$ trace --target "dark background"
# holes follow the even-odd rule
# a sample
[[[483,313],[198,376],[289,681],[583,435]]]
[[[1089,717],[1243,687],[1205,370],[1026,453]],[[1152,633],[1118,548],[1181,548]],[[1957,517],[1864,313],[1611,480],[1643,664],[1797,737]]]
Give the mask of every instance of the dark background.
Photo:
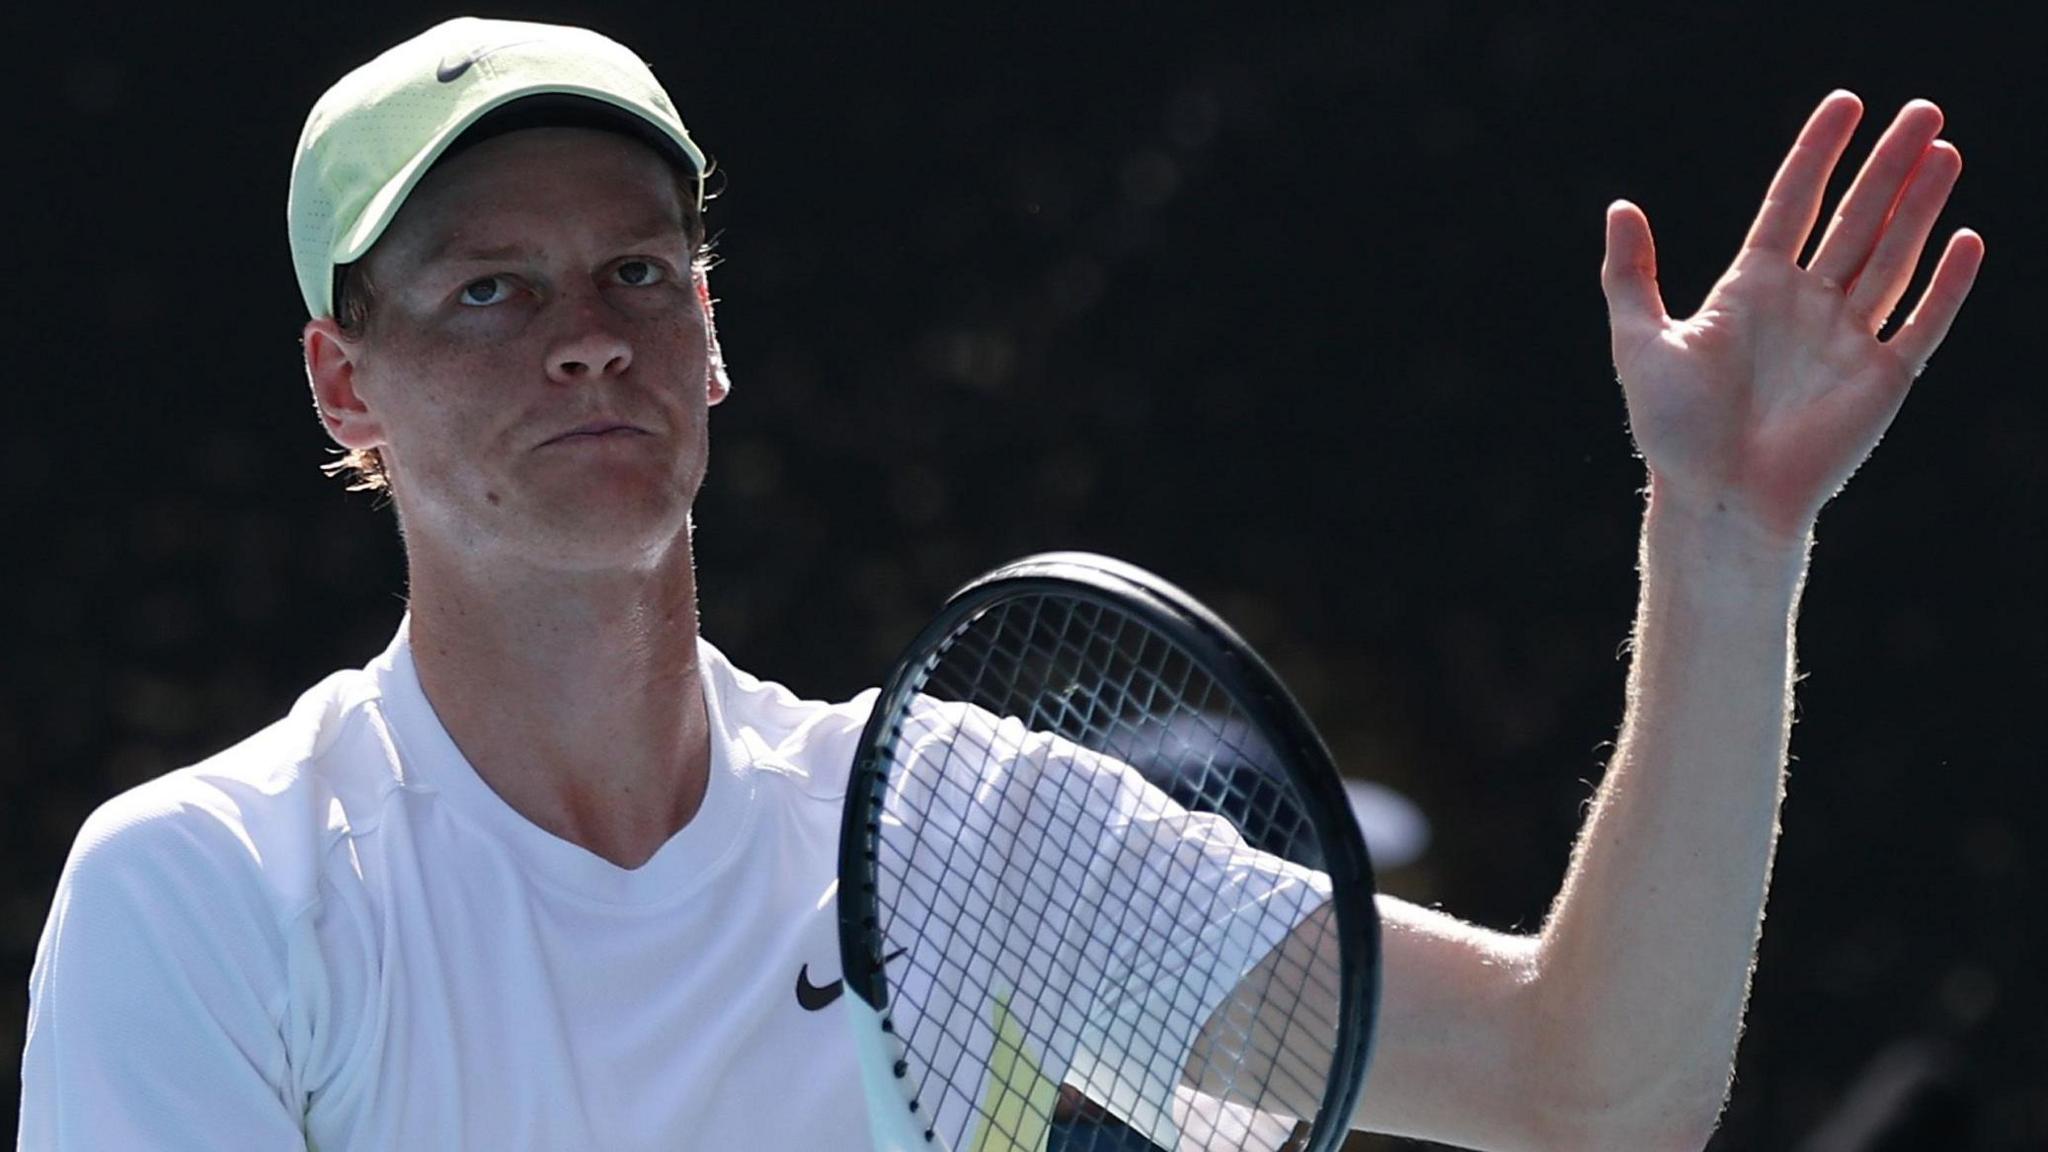
[[[811,695],[840,696],[869,683],[950,588],[991,564],[1042,547],[1092,547],[1152,566],[1214,604],[1264,649],[1310,707],[1348,771],[1399,788],[1428,812],[1436,840],[1385,886],[1500,929],[1539,924],[1620,714],[1641,478],[1608,362],[1597,274],[1603,205],[1627,195],[1651,215],[1672,310],[1688,311],[1730,258],[1776,161],[1817,98],[1845,85],[1871,105],[1856,156],[1907,97],[1941,100],[1967,164],[1947,222],[1980,228],[1991,252],[1978,292],[1882,448],[1822,519],[1801,630],[1803,681],[1784,836],[1736,1087],[1717,1148],[1827,1148],[1887,1099],[1919,1099],[1922,1125],[1882,1147],[2012,1149],[2048,1147],[2048,1047],[2038,946],[2044,450],[2048,410],[2037,365],[2043,114],[2033,36],[1971,8],[1826,10],[1755,2],[1603,11],[1577,5],[1040,3],[1029,7],[564,3],[496,12],[592,24],[647,55],[725,174],[715,292],[737,393],[715,416],[712,476],[697,517],[705,631],[743,666]],[[50,5],[15,33],[6,109],[0,469],[10,544],[0,857],[11,865],[0,930],[0,1053],[19,1050],[26,975],[62,856],[85,813],[116,791],[219,748],[278,714],[316,677],[379,651],[402,610],[402,567],[389,512],[318,473],[328,454],[304,389],[282,205],[303,112],[346,69],[446,14],[441,5],[347,4],[171,15]]]

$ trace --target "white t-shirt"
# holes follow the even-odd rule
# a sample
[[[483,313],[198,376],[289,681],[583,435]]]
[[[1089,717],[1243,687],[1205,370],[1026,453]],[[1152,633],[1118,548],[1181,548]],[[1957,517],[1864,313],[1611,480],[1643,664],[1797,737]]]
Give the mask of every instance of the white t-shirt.
[[[423,696],[405,628],[367,669],[337,673],[305,693],[286,718],[227,751],[114,798],[87,820],[65,868],[32,973],[19,1147],[24,1149],[527,1150],[826,1149],[865,1147],[868,1120],[839,980],[835,879],[841,813],[849,766],[874,694],[836,705],[804,700],[736,669],[707,642],[699,649],[712,735],[710,780],[699,814],[641,867],[626,871],[525,821],[473,772]],[[1267,909],[1248,932],[1216,929],[1213,906],[1178,939],[1220,941],[1247,967],[1307,909],[1292,901],[1277,925]],[[1102,876],[1044,880],[1099,890]],[[1294,889],[1290,876],[1258,890]]]

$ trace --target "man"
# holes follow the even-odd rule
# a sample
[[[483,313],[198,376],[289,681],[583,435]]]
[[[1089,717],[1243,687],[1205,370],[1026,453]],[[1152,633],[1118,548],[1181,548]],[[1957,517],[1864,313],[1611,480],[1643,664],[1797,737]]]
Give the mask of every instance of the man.
[[[832,854],[847,763],[869,701],[810,703],[736,669],[697,635],[689,515],[707,460],[709,410],[730,392],[712,324],[699,217],[703,160],[656,81],[629,51],[590,32],[456,20],[408,41],[344,79],[314,108],[295,163],[291,215],[309,380],[326,430],[394,500],[407,547],[411,612],[382,658],[315,686],[286,719],[218,757],[115,798],[88,822],[66,867],[33,975],[20,1142],[24,1148],[858,1148],[864,1115],[845,1025],[833,1010]],[[1665,313],[1646,217],[1625,202],[1609,208],[1605,271],[1615,359],[1650,482],[1641,553],[1643,587],[1624,730],[1556,904],[1537,936],[1507,937],[1384,898],[1384,1007],[1358,1126],[1477,1148],[1665,1148],[1703,1145],[1726,1093],[1767,884],[1789,728],[1791,629],[1814,518],[1879,438],[1960,308],[1983,256],[1979,239],[1959,231],[1897,334],[1880,341],[1961,167],[1932,104],[1910,103],[1882,136],[1806,263],[1798,261],[1861,108],[1842,92],[1821,102],[1777,175],[1733,267],[1689,320]]]

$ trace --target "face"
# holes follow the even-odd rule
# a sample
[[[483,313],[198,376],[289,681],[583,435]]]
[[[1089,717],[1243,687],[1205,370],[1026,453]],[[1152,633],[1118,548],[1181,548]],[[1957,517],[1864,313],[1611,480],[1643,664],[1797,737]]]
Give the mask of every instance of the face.
[[[687,539],[689,509],[704,477],[708,407],[724,397],[705,285],[693,268],[677,183],[662,157],[629,138],[584,128],[516,131],[475,145],[431,170],[373,249],[365,267],[376,297],[368,325],[352,337],[328,319],[307,325],[305,355],[329,433],[347,448],[377,447],[387,468],[410,548],[433,547],[476,562],[603,568],[654,564]]]

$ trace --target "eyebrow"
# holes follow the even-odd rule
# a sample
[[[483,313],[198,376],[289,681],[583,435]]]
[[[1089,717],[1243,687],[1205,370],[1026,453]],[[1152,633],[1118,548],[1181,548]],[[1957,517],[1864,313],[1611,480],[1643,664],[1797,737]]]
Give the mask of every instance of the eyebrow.
[[[428,252],[422,262],[424,266],[445,263],[492,263],[516,261],[530,251],[525,245],[514,244],[484,247],[458,246],[452,236]]]
[[[428,251],[421,262],[422,266],[450,263],[516,263],[530,256],[536,250],[530,245],[519,242],[490,245],[475,245],[461,241],[458,233],[450,233]],[[681,221],[663,221],[659,223],[648,222],[634,228],[619,230],[606,245],[616,249],[657,248],[664,244],[678,242],[685,248],[688,244],[688,232]]]

